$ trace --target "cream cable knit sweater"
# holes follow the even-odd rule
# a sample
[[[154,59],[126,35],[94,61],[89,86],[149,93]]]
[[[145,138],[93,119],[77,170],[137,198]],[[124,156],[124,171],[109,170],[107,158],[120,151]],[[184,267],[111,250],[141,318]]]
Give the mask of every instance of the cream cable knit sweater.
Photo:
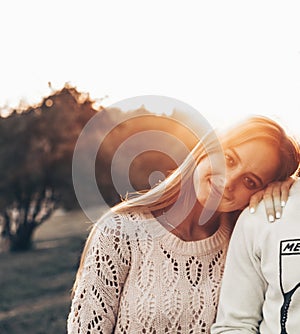
[[[68,334],[120,333],[124,334],[151,333],[155,334],[164,333],[208,333],[215,318],[220,286],[228,243],[232,230],[229,223],[223,220],[217,232],[207,239],[189,242],[183,241],[168,231],[149,213],[109,214],[102,218],[95,227],[88,249],[83,271],[72,302],[67,324]]]

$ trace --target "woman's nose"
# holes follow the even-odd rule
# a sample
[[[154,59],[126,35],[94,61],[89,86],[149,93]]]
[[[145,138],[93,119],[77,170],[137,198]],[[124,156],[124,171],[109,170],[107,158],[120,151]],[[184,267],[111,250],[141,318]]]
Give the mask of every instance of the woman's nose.
[[[234,189],[237,178],[233,173],[227,173],[225,177],[225,181],[224,185],[225,189],[227,189],[229,191],[233,191]]]

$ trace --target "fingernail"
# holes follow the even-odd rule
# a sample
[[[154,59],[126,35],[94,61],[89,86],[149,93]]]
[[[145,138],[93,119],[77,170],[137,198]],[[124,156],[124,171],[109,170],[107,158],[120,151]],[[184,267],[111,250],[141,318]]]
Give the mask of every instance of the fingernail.
[[[283,207],[287,204],[286,203],[285,201],[281,201],[281,207]]]
[[[251,212],[249,213],[254,213],[255,211],[255,210],[252,206],[249,211]]]
[[[270,222],[274,222],[274,220],[275,220],[273,215],[269,215],[268,217]]]
[[[275,215],[278,220],[281,216],[281,213],[280,212],[276,212],[276,215]]]

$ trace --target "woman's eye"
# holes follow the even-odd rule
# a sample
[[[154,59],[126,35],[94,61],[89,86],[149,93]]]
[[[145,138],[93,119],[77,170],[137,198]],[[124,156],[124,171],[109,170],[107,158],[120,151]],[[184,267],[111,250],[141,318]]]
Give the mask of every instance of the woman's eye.
[[[235,162],[234,158],[230,155],[229,154],[225,154],[226,164],[229,166],[234,166]]]
[[[257,186],[256,182],[252,179],[248,177],[244,177],[244,183],[247,188],[252,189],[256,189],[257,187]]]

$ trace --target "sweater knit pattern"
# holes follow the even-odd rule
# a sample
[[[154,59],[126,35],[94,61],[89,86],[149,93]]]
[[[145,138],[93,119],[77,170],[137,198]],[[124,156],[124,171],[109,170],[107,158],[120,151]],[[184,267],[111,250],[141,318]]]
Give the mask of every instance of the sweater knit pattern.
[[[137,334],[142,333],[156,334],[163,333],[210,333],[210,327],[215,319],[220,287],[229,238],[232,230],[227,222],[222,222],[219,228],[211,237],[197,241],[184,241],[164,228],[150,213],[142,212],[126,213],[111,213],[103,217],[95,226],[91,234],[83,269],[72,302],[68,320],[68,334],[131,333]]]

